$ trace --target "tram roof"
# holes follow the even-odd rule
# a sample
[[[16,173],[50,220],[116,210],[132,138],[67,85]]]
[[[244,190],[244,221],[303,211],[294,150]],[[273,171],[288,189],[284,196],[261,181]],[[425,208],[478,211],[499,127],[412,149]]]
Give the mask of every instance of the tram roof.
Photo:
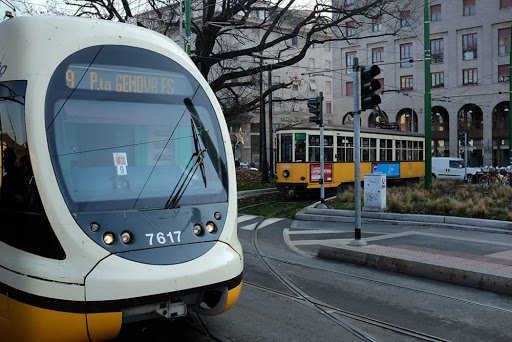
[[[392,135],[405,136],[424,137],[424,134],[415,132],[411,132],[382,128],[377,128],[361,127],[359,132],[366,133]],[[319,126],[317,124],[308,122],[302,122],[298,123],[280,127],[275,131],[294,130],[308,130],[315,131],[319,130]],[[343,125],[327,124],[323,126],[325,130],[331,131],[354,132],[354,126]]]

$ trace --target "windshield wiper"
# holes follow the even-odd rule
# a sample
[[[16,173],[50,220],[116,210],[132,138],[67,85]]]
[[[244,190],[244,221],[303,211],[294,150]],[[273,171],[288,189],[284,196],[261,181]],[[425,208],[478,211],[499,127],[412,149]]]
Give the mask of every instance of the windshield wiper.
[[[193,120],[191,118],[191,124],[192,132],[194,143],[195,151],[192,155],[188,163],[180,177],[171,195],[167,201],[165,205],[165,209],[171,209],[176,208],[183,195],[194,175],[198,167],[200,168],[205,188],[207,187],[207,182],[205,170],[204,165],[204,159],[205,153],[207,149],[202,147],[197,131],[197,128]]]

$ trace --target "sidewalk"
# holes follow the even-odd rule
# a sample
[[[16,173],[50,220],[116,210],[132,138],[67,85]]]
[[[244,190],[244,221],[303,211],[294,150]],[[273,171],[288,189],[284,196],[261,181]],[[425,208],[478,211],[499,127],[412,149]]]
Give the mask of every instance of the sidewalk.
[[[361,240],[368,244],[364,246],[350,246],[348,242],[336,242],[327,246],[321,246],[318,253],[319,257],[332,259],[441,281],[512,295],[512,222],[428,215],[395,214],[380,212],[368,212],[362,211],[363,235]],[[478,233],[478,240],[456,235],[431,234],[421,230],[382,234],[377,236],[364,236],[364,225],[383,221],[415,224],[419,226],[432,226],[456,230],[468,230]],[[329,209],[316,209],[313,204],[296,214],[295,219],[302,221],[319,221],[354,222],[354,212]]]

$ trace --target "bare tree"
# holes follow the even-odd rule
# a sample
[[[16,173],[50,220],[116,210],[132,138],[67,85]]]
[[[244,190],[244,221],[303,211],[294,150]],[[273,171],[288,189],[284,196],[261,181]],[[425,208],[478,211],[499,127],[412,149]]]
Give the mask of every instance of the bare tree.
[[[346,36],[346,22],[350,21],[360,25],[371,23],[371,19],[385,15],[399,19],[401,9],[411,4],[415,0],[361,0],[355,1],[335,0],[331,3],[324,0],[317,0],[309,6],[301,8],[297,7],[297,0],[192,0],[192,58],[219,98],[228,121],[241,113],[245,113],[258,107],[260,99],[258,88],[258,74],[271,68],[275,70],[295,65],[305,57],[308,50],[313,44],[323,44],[338,40],[349,41],[355,37]],[[119,3],[112,0],[66,0],[67,4],[77,6],[77,16],[91,16],[109,20],[125,21],[127,17],[138,15],[138,24],[171,36],[176,34],[179,23],[180,8],[178,0],[151,0],[133,1],[123,0]],[[255,55],[272,56],[279,63],[261,65],[253,60]],[[293,80],[273,85],[262,94],[264,98],[271,92],[277,89],[290,86]],[[382,36],[395,34],[400,26],[391,27],[387,32],[378,32]],[[365,38],[359,34],[358,39]]]

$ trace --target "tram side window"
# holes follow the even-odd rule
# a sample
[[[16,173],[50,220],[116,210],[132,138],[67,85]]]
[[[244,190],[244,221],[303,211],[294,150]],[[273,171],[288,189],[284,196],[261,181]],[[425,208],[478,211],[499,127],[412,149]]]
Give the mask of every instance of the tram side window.
[[[377,151],[376,146],[376,139],[374,138],[362,138],[361,141],[361,161],[375,161],[376,159],[376,155]]]
[[[305,162],[306,160],[306,134],[304,133],[295,133],[295,162]]]
[[[391,161],[392,159],[392,140],[388,139],[380,139],[380,161]]]
[[[281,162],[291,162],[292,160],[292,152],[293,148],[292,141],[292,134],[281,134]]]
[[[401,140],[396,140],[395,143],[395,157],[396,161],[401,161],[402,159],[401,150],[402,152],[401,144]]]
[[[338,136],[337,139],[337,150],[336,154],[337,158],[336,157],[337,161],[342,162],[352,162],[354,153],[353,148],[353,138],[351,137],[346,137]]]
[[[54,233],[44,211],[35,182],[29,155],[25,125],[25,114],[24,109],[26,81],[12,81],[10,82],[0,82],[0,139],[1,153],[0,176],[0,221],[0,240],[5,243],[15,248],[41,256],[57,259],[65,259],[65,254]]]
[[[316,162],[320,161],[320,136],[318,135],[309,135],[309,148],[308,150],[309,162]]]
[[[413,142],[411,141],[407,141],[407,159],[408,161],[412,161],[413,159]]]
[[[324,136],[324,161],[331,162],[333,161],[333,156],[334,152],[333,147],[333,136]]]
[[[421,161],[424,161],[424,156],[423,149],[424,151],[423,145],[423,141],[420,141],[419,144],[418,149],[419,147],[419,159],[417,160]]]

